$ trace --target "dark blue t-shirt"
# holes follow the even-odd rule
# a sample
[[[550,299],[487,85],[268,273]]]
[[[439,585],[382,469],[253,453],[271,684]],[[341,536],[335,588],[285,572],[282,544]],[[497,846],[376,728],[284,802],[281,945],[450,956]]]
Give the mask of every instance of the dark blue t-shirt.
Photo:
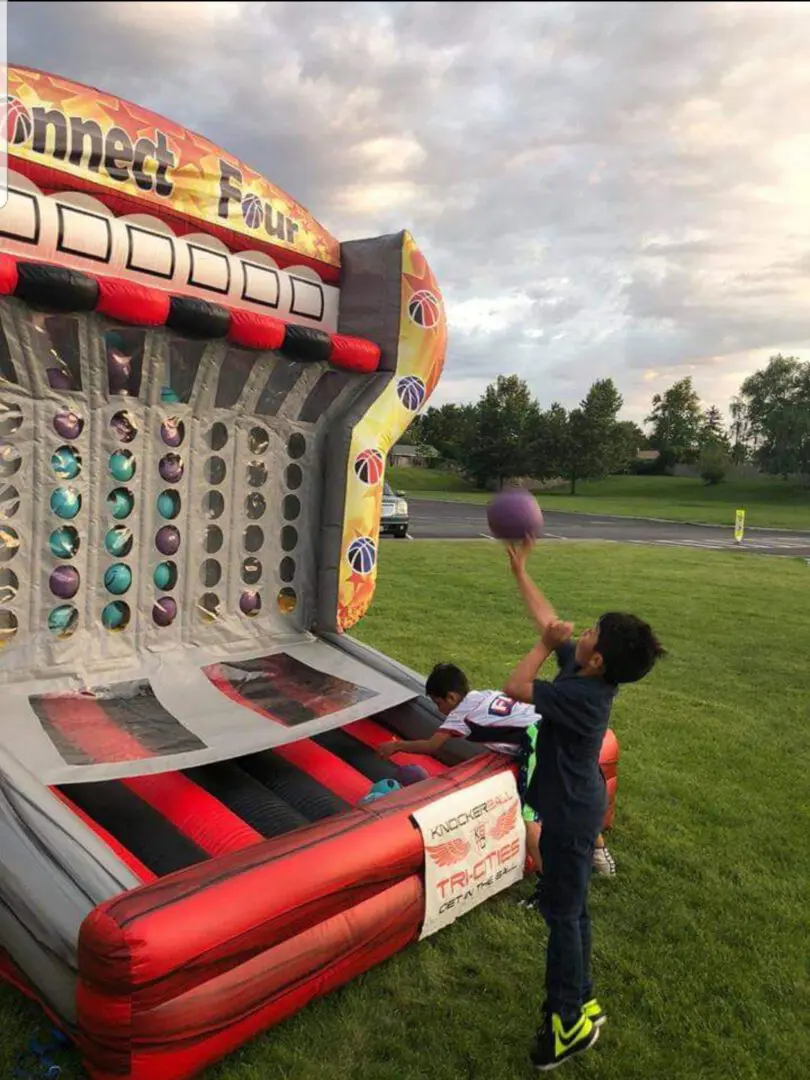
[[[567,643],[556,651],[560,669],[554,681],[536,680],[534,684],[534,707],[541,717],[536,744],[536,768],[526,793],[526,800],[538,813],[545,827],[571,834],[596,836],[601,829],[607,806],[606,786],[599,765],[599,757],[617,687],[600,678],[581,676],[575,658],[575,645]]]

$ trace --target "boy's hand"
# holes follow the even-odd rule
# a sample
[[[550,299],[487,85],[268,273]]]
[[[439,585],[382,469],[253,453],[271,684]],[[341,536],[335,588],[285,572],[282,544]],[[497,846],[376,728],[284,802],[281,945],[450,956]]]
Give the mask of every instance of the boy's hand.
[[[400,751],[401,748],[400,741],[394,740],[379,745],[378,752],[383,758],[388,758]]]
[[[554,620],[547,626],[542,639],[543,643],[549,650],[554,651],[564,644],[569,641],[573,633],[573,623],[560,620]]]
[[[507,553],[511,569],[517,576],[524,571],[527,559],[534,546],[534,542],[533,538],[527,536],[524,540],[519,543],[515,542],[509,544],[507,548]]]

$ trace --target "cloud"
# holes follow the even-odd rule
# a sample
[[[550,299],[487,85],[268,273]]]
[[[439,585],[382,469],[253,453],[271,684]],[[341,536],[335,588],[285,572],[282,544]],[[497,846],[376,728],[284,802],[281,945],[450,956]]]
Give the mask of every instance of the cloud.
[[[810,104],[810,11],[805,3],[563,3],[529,4],[272,3],[140,4],[58,2],[9,5],[9,58],[119,93],[202,132],[271,177],[344,240],[409,227],[433,264],[447,301],[452,339],[440,400],[474,396],[499,372],[515,371],[528,380],[541,402],[580,400],[594,377],[614,376],[633,419],[643,417],[652,392],[690,372],[703,399],[726,405],[742,377],[788,341],[793,352],[810,352],[810,313],[806,283],[810,269],[810,143],[805,120]]]

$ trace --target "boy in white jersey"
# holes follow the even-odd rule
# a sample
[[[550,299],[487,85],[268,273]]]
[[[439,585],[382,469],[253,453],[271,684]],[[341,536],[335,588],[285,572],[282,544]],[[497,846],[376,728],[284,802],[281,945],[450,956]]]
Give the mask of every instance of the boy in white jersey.
[[[493,739],[483,744],[491,750],[511,756],[521,756],[522,748],[512,743],[498,743],[497,727],[530,729],[541,720],[532,705],[514,701],[499,691],[470,691],[468,679],[462,670],[453,664],[442,663],[435,666],[427,679],[426,693],[445,720],[430,738],[422,740],[395,740],[381,745],[378,750],[384,758],[398,752],[434,755],[452,737],[468,738],[475,729],[474,741],[481,742],[481,728],[492,729]],[[539,849],[540,825],[534,812],[524,804],[528,852],[539,871],[542,865]],[[603,875],[615,874],[615,863],[600,834],[593,856],[593,870]],[[525,767],[521,771],[521,796],[529,779]]]

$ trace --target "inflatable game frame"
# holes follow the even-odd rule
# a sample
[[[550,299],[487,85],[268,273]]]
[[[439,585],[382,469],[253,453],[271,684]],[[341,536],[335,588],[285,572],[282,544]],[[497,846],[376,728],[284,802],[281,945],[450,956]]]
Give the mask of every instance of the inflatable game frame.
[[[425,846],[413,812],[511,768],[505,759],[456,740],[435,760],[403,754],[383,761],[375,747],[392,737],[425,738],[439,723],[419,675],[345,635],[372,601],[377,567],[381,492],[387,452],[433,392],[444,363],[446,328],[441,293],[409,233],[340,244],[299,205],[241,162],[194,133],[110,95],[37,71],[10,67],[6,116],[10,196],[0,212],[0,687],[0,975],[35,999],[75,1042],[95,1080],[179,1080],[197,1073],[250,1038],[418,939],[424,915]],[[372,803],[361,803],[372,785],[408,763],[423,765],[429,778]],[[613,814],[618,748],[610,733],[602,753]]]

